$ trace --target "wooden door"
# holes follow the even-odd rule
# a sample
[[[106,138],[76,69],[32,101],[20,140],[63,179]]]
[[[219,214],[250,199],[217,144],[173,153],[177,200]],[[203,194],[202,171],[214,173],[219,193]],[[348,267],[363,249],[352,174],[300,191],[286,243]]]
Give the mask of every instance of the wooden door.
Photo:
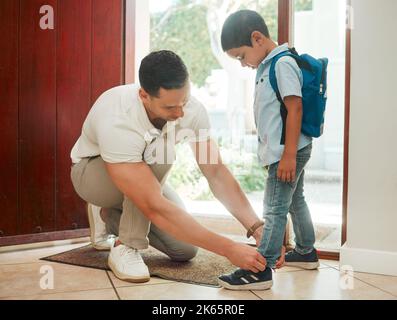
[[[82,124],[93,103],[101,93],[110,88],[125,83],[125,32],[126,6],[134,4],[133,0],[0,0],[0,37],[1,41],[0,60],[0,134],[0,245],[6,245],[86,235],[88,223],[85,211],[85,203],[75,194],[70,179],[70,152],[81,131]],[[52,6],[54,14],[54,29],[44,29],[40,28],[40,8],[44,5]],[[132,34],[130,29],[127,34]]]

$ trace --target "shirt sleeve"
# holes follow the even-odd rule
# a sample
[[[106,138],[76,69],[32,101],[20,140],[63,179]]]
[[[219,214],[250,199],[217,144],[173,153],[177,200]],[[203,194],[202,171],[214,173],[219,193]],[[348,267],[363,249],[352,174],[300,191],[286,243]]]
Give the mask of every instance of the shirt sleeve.
[[[192,128],[194,132],[194,136],[189,138],[189,142],[200,142],[207,141],[211,136],[211,128],[208,113],[204,105],[195,98],[190,98],[192,99],[191,103],[194,103],[196,108],[198,109],[197,114],[193,122]]]
[[[285,97],[292,96],[302,97],[303,76],[301,71],[293,57],[286,56],[281,58],[276,64],[275,69],[277,81],[278,86],[281,97],[284,100]]]
[[[102,122],[97,129],[97,138],[101,156],[105,162],[112,163],[135,163],[143,161],[143,155],[146,145],[143,137],[142,137],[136,132],[127,127],[121,123],[117,123],[117,119],[113,119],[113,121],[109,121],[109,118],[106,123]]]

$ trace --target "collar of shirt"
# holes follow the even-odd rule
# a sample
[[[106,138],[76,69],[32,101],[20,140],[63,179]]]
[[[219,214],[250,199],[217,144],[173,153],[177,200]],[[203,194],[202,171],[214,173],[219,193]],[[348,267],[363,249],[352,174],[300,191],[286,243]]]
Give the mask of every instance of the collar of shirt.
[[[137,99],[138,107],[139,117],[142,121],[142,123],[144,126],[146,130],[150,130],[153,131],[153,129],[156,129],[150,121],[143,103],[141,99],[137,93]]]
[[[156,136],[160,136],[165,134],[173,130],[175,130],[175,127],[180,123],[180,119],[178,119],[174,121],[167,121],[166,123],[161,130],[156,128],[151,122],[148,116],[145,108],[142,101],[138,95],[138,99],[139,108],[142,120],[144,122],[145,128],[149,131],[153,133],[157,132]]]
[[[258,77],[262,76],[263,73],[267,62],[274,58],[277,55],[283,52],[288,51],[289,47],[288,43],[284,43],[284,44],[279,46],[272,50],[266,58],[262,61],[258,67],[257,72],[257,80],[255,81],[258,81]]]
[[[268,61],[272,59],[277,55],[283,52],[288,51],[289,47],[288,43],[284,43],[284,44],[279,46],[272,50],[269,54],[261,63],[261,64],[265,64]]]

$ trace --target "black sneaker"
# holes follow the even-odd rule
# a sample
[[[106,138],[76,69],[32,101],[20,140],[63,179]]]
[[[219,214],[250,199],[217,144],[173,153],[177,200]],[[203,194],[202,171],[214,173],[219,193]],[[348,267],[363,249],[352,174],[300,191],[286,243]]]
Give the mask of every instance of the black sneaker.
[[[283,265],[287,266],[296,267],[308,270],[313,270],[318,268],[320,264],[318,258],[316,249],[315,249],[310,253],[303,255],[302,255],[295,251],[295,249],[293,250],[288,252],[285,256],[285,264]]]
[[[265,270],[257,273],[252,272],[241,269],[238,269],[232,273],[227,275],[223,275],[218,278],[219,285],[227,289],[234,290],[266,290],[271,288],[273,283],[272,280],[272,270],[268,266]]]

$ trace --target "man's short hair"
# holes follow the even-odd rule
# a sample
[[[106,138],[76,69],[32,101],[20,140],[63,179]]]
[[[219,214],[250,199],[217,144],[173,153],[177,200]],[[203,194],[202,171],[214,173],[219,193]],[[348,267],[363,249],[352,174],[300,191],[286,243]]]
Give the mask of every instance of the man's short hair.
[[[225,51],[236,48],[239,48],[243,46],[248,46],[252,47],[251,36],[254,31],[258,31],[268,38],[270,37],[269,33],[268,28],[262,16],[256,12],[251,10],[240,10],[230,15],[226,20],[223,26],[222,30],[221,39],[222,49]]]
[[[160,51],[152,52],[142,60],[139,71],[139,79],[141,87],[151,96],[158,97],[159,90],[162,88],[167,90],[174,89],[181,89],[187,82],[189,77],[187,69],[181,58],[173,52],[168,50],[162,50]]]

